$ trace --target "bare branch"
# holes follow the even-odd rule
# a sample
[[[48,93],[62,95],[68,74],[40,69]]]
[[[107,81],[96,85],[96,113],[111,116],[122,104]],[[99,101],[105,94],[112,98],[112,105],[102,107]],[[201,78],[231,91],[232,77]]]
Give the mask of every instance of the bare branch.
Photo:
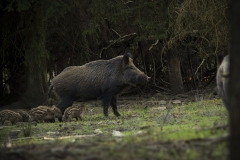
[[[121,37],[116,40],[115,40],[106,47],[102,48],[101,52],[100,53],[100,58],[102,58],[102,55],[104,51],[108,49],[113,45],[122,40],[125,40],[127,38],[137,36],[137,34],[135,33],[130,33],[132,34],[125,35]]]
[[[115,33],[118,37],[122,37],[118,32],[111,28],[110,29],[111,31]]]
[[[156,40],[156,42],[150,46],[149,51],[154,47],[152,46],[156,46],[158,44],[159,40]]]
[[[205,60],[204,58],[201,63],[198,67],[195,73],[195,75],[196,75],[199,69],[203,64]]]

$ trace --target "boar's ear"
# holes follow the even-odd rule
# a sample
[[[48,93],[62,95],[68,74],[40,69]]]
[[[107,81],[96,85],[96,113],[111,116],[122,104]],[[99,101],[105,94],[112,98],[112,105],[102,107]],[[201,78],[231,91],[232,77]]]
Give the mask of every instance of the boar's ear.
[[[131,54],[129,53],[125,53],[123,57],[124,64],[128,64],[129,62],[129,58],[131,58]]]

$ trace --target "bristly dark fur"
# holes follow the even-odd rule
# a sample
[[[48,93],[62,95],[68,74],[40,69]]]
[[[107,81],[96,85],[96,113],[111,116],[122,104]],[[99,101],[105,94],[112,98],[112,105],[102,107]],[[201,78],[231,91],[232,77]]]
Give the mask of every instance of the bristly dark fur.
[[[45,106],[37,106],[39,107],[32,108],[29,112],[30,116],[31,114],[32,120],[32,121],[41,122],[55,122],[55,111],[50,108],[51,107]]]
[[[52,86],[54,90],[59,97],[60,101],[57,106],[63,113],[66,108],[72,105],[74,101],[85,101],[90,99],[94,99],[98,98],[102,100],[102,104],[104,109],[104,115],[108,117],[108,109],[109,105],[112,107],[113,111],[116,116],[121,116],[117,110],[117,104],[116,106],[117,97],[121,92],[129,88],[138,84],[143,84],[144,80],[147,82],[149,78],[134,65],[132,61],[130,53],[127,53],[123,56],[119,56],[109,60],[101,60],[93,61],[81,66],[71,66],[66,68],[58,75],[53,79],[50,88],[51,90]],[[142,82],[138,82],[139,79]],[[142,76],[139,78],[137,77]]]

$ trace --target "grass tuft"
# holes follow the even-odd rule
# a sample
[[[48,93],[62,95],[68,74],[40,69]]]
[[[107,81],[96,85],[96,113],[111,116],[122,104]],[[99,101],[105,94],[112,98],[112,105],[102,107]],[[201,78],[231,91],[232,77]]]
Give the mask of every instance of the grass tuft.
[[[22,125],[23,136],[26,137],[30,137],[31,136],[33,131],[32,126],[32,124],[31,123],[27,123]]]

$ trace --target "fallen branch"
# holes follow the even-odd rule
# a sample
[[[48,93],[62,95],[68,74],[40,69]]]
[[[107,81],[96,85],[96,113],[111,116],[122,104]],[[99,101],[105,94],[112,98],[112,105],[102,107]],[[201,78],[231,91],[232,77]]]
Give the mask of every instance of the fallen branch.
[[[55,140],[64,139],[75,138],[79,138],[92,137],[96,136],[96,134],[91,134],[93,135],[83,135],[69,136],[58,137],[56,138],[48,137],[44,136],[43,139],[46,140]]]
[[[152,85],[157,88],[165,91],[169,91],[169,89],[164,87],[156,86],[158,85]]]
[[[12,138],[12,141],[24,140],[35,139],[43,139],[45,137],[41,136],[37,136],[39,137],[31,137],[17,138]]]
[[[118,32],[113,29],[110,29],[111,31],[115,33],[118,37],[122,37],[121,36]]]

